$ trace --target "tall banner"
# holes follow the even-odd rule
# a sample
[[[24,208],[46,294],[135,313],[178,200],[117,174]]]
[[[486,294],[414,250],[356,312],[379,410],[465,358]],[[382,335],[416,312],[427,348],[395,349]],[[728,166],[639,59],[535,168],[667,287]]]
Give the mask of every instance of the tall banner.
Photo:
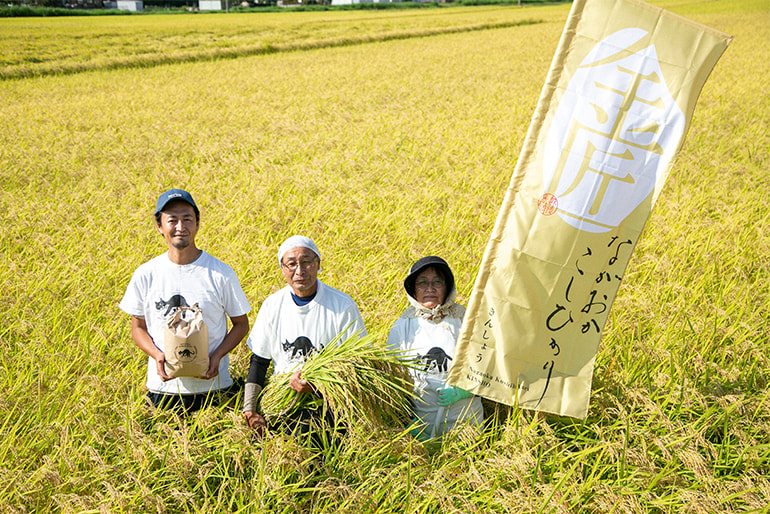
[[[448,382],[496,402],[583,419],[587,415],[595,357],[601,334],[632,252],[683,143],[698,96],[711,71],[732,37],[638,0],[575,0],[493,231],[484,254],[465,317]]]

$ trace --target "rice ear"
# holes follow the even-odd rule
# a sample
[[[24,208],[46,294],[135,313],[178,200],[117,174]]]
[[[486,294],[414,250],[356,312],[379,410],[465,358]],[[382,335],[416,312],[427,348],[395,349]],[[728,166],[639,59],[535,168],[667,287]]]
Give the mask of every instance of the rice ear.
[[[263,392],[261,403],[263,413],[271,424],[298,408],[314,408],[323,406],[331,411],[338,423],[344,425],[361,424],[377,426],[404,419],[408,413],[410,399],[414,397],[411,380],[408,370],[415,365],[400,352],[389,349],[380,341],[379,334],[370,334],[363,337],[356,334],[344,340],[339,336],[309,358],[302,368],[302,377],[316,388],[321,398],[314,395],[298,394],[288,386],[289,374],[273,376]]]

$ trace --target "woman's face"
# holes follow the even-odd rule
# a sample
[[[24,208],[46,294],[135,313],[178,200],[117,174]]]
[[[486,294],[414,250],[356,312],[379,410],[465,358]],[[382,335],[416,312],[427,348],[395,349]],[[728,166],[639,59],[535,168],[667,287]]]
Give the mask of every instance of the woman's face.
[[[446,283],[442,275],[433,268],[429,267],[423,271],[416,277],[415,286],[415,299],[423,306],[432,309],[443,304],[446,298],[447,293],[446,288]]]

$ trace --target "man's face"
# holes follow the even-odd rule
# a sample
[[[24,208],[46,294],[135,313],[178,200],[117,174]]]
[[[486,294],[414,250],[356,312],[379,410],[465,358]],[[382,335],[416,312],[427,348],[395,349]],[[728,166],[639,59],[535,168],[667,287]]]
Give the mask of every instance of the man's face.
[[[179,250],[184,250],[195,243],[195,239],[199,226],[193,206],[183,201],[176,201],[168,204],[161,213],[161,218],[158,230],[163,236],[169,246]]]
[[[308,297],[315,293],[317,288],[317,281],[316,277],[320,266],[320,261],[317,255],[312,251],[306,248],[300,247],[295,247],[286,252],[282,258],[281,269],[284,276],[288,284],[296,295],[300,297]]]

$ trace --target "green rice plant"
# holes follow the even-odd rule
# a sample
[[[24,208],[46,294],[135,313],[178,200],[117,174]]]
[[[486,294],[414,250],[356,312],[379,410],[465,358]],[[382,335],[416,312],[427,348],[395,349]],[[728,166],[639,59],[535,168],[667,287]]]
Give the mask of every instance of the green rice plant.
[[[284,416],[301,409],[329,409],[337,423],[350,427],[363,423],[369,427],[380,427],[395,421],[405,421],[409,408],[409,402],[413,395],[411,381],[408,370],[415,363],[405,358],[400,352],[385,347],[379,342],[377,335],[368,334],[362,337],[354,335],[344,340],[339,336],[324,347],[321,351],[312,353],[302,368],[302,378],[311,384],[317,393],[298,393],[289,387],[290,372],[272,376],[261,396],[260,403],[262,411],[270,423],[277,423]]]

